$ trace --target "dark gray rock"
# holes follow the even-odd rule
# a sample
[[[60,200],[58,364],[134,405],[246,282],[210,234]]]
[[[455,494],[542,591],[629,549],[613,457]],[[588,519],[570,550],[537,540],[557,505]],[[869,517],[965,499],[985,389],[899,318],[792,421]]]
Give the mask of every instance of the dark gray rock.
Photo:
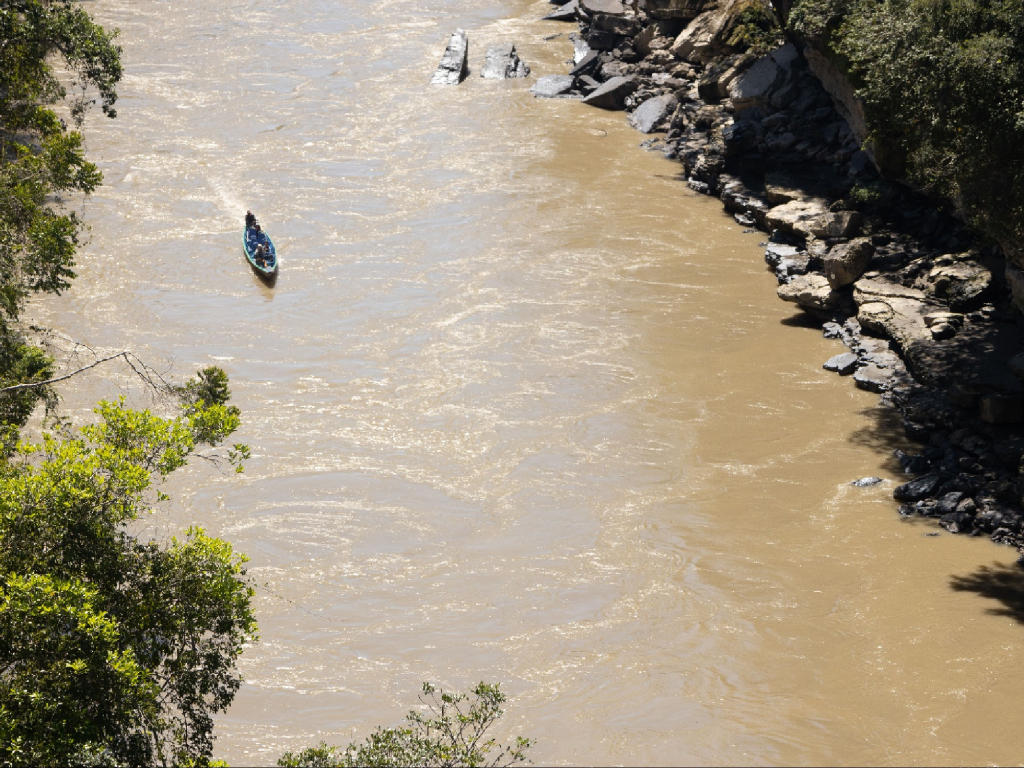
[[[956,512],[960,503],[966,494],[956,491],[943,495],[937,502],[935,506],[935,513],[939,515],[946,515]]]
[[[882,478],[870,476],[851,481],[850,485],[857,487],[868,487],[877,485],[883,482]]]
[[[642,133],[651,133],[673,112],[678,102],[673,94],[654,97],[645,101],[629,116],[629,124]]]
[[[566,3],[551,13],[543,17],[544,20],[567,21],[575,21],[578,16],[579,5],[578,0],[571,0],[571,2]]]
[[[796,257],[802,251],[795,246],[781,243],[769,243],[766,248],[765,255],[765,260],[768,265],[774,269],[778,267],[779,264],[783,259]]]
[[[515,78],[522,78],[529,75],[530,69],[519,57],[513,44],[501,44],[488,47],[484,66],[481,70],[481,77],[501,80]]]
[[[843,376],[851,374],[856,370],[858,359],[855,354],[847,352],[836,355],[824,363],[823,368],[829,371],[836,372]]]
[[[600,54],[598,51],[590,50],[573,66],[569,73],[573,77],[589,73],[597,68],[600,63]]]
[[[431,84],[457,85],[465,78],[468,72],[467,62],[468,58],[468,38],[464,30],[458,29],[453,32],[440,62],[432,78]]]
[[[940,483],[940,476],[936,473],[930,473],[899,486],[894,490],[893,495],[896,500],[905,502],[922,500],[929,497],[934,494]]]
[[[632,94],[638,86],[637,81],[632,77],[615,77],[605,83],[585,98],[582,103],[609,110],[621,110],[625,108],[626,97]]]
[[[755,146],[759,138],[759,133],[756,126],[748,120],[739,120],[721,130],[727,154],[732,155],[739,154]]]
[[[889,390],[891,387],[893,376],[893,370],[888,368],[883,368],[874,364],[869,364],[857,370],[854,375],[854,379],[857,387],[869,391],[880,394]]]
[[[578,86],[586,95],[600,87],[601,83],[588,75],[581,75],[577,80]]]
[[[927,458],[921,455],[911,455],[907,454],[901,450],[898,449],[894,451],[894,455],[900,462],[906,474],[921,474],[927,472],[930,466],[930,463]]]
[[[571,91],[576,79],[569,75],[549,75],[540,78],[530,90],[536,97],[549,98],[553,98],[567,94]]]
[[[780,259],[775,269],[775,274],[779,283],[788,283],[796,277],[806,275],[810,270],[811,255],[802,252],[793,256]]]

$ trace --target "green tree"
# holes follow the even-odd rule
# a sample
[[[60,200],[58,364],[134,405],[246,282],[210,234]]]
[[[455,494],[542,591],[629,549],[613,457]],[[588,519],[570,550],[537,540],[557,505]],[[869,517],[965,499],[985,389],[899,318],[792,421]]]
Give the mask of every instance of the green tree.
[[[528,762],[525,753],[532,744],[530,739],[517,738],[514,745],[501,746],[492,738],[486,738],[486,731],[505,714],[501,706],[506,699],[497,686],[481,682],[470,694],[448,694],[425,682],[420,700],[426,705],[430,714],[426,716],[414,710],[407,714],[405,727],[379,728],[360,744],[351,743],[344,750],[323,743],[296,753],[286,752],[277,763],[284,768],[346,768],[360,766],[388,768],[399,766],[425,766],[445,768],[459,766],[512,766]]]
[[[204,446],[219,446],[239,425],[238,411],[222,403],[184,402],[179,416],[170,419],[125,407],[124,400],[99,403],[97,423],[75,430],[63,427],[37,445],[20,445],[11,460],[0,465],[0,764],[75,765],[85,763],[133,764],[208,763],[213,748],[212,715],[227,708],[241,684],[236,662],[245,644],[255,641],[257,629],[250,603],[253,591],[245,573],[245,558],[233,552],[230,545],[194,527],[167,545],[136,538],[129,526],[165,496],[155,487]]]
[[[85,225],[64,203],[65,196],[92,193],[103,179],[97,167],[84,158],[82,135],[59,118],[53,107],[63,103],[76,127],[80,127],[89,106],[98,102],[106,115],[115,117],[116,85],[123,74],[115,31],[109,33],[96,24],[76,0],[0,0],[0,386],[47,380],[53,362],[28,340],[16,321],[26,298],[33,292],[62,293],[74,277],[75,255]],[[54,392],[42,386],[0,395],[0,444],[7,455],[13,447],[17,432],[40,401],[53,405]]]

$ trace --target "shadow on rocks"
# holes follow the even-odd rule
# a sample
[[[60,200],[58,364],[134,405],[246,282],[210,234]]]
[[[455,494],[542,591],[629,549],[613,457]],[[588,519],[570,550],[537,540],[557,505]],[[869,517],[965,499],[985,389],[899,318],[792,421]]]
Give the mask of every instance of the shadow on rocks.
[[[849,439],[851,443],[869,448],[884,457],[883,467],[887,470],[893,472],[897,477],[903,474],[902,466],[892,453],[894,447],[900,447],[906,450],[911,450],[912,446],[904,435],[902,415],[894,408],[883,404],[863,409],[859,412],[866,424],[853,432]]]
[[[1005,616],[1015,619],[1019,623],[1024,624],[1024,568],[1016,564],[1008,565],[996,563],[990,566],[981,566],[975,572],[965,576],[951,576],[950,586],[954,591],[965,592],[973,592],[985,598],[997,601],[1002,605],[986,610],[990,615]]]

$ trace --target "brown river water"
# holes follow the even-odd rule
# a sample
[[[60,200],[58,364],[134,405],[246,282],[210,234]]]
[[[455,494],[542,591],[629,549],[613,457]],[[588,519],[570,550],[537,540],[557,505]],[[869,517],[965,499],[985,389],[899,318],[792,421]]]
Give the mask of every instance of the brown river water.
[[[194,520],[251,556],[262,639],[243,655],[244,686],[218,725],[217,755],[235,764],[272,764],[281,752],[317,742],[343,743],[401,719],[425,679],[463,690],[481,680],[501,682],[510,699],[498,736],[531,735],[535,762],[547,764],[891,764],[1020,763],[1024,599],[1010,549],[941,532],[929,521],[899,521],[892,498],[894,430],[873,396],[820,368],[839,348],[778,301],[758,241],[678,178],[679,166],[643,149],[623,118],[567,100],[536,101],[526,90],[539,75],[565,72],[571,26],[537,21],[551,6],[524,0],[319,0],[239,1],[90,0],[88,7],[104,24],[122,29],[126,68],[117,120],[89,119],[86,141],[107,182],[83,207],[93,231],[71,292],[35,305],[36,319],[100,350],[129,349],[180,378],[209,363],[227,369],[253,456],[241,477],[199,463],[170,483],[175,502],[147,522],[154,536],[169,537]],[[257,281],[240,254],[242,214],[252,207],[277,243],[283,267],[273,289]],[[453,28],[470,32],[472,75],[457,89],[427,85]],[[478,76],[486,43],[513,41],[534,72],[526,82],[488,82]],[[110,368],[95,370],[64,390],[65,406],[77,416],[131,380]],[[886,478],[881,486],[854,489],[848,482],[869,474]]]

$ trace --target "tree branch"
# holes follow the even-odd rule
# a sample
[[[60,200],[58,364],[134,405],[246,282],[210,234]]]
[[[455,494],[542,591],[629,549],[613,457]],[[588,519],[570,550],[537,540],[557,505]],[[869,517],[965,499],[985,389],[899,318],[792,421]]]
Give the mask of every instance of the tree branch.
[[[119,358],[123,358],[137,375],[144,381],[155,389],[161,388],[153,379],[154,375],[167,391],[174,389],[158,374],[147,366],[133,353],[129,351],[123,351],[101,359],[61,376],[38,382],[26,383],[0,388],[0,393],[16,391],[53,384],[70,378],[78,374],[95,367],[105,362]],[[131,357],[138,361],[139,368],[132,362]]]

